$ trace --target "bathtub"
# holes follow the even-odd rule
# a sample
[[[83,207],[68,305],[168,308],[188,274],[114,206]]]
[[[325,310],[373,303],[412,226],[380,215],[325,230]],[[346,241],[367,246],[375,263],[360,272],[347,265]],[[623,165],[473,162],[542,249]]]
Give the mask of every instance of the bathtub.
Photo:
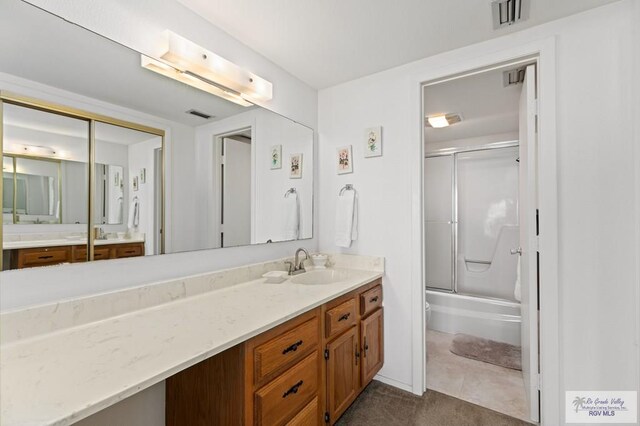
[[[428,325],[429,329],[453,334],[462,333],[520,346],[521,320],[520,303],[436,291],[426,290],[426,299],[431,309],[431,315]]]

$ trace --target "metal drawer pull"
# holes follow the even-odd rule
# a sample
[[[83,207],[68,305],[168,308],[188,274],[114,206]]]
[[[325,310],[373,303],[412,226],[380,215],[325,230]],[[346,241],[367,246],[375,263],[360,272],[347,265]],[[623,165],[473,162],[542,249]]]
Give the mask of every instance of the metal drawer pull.
[[[350,313],[348,313],[350,312],[346,313],[340,317],[339,317],[338,321],[341,321],[346,320],[350,317]]]
[[[303,340],[299,340],[283,350],[282,353],[283,355],[293,351],[294,353],[297,349],[297,348],[303,344]]]
[[[369,348],[368,344],[367,343],[366,337],[364,337],[364,356],[366,359],[367,352]]]
[[[303,382],[301,379],[299,382],[294,385],[288,390],[284,393],[282,397],[285,398],[289,395],[292,394],[296,394],[301,386],[302,386]]]
[[[369,300],[370,303],[374,303],[378,301],[379,297],[377,296],[373,297]]]
[[[40,256],[37,258],[42,259],[49,259],[55,257],[51,255],[47,255],[45,256]]]

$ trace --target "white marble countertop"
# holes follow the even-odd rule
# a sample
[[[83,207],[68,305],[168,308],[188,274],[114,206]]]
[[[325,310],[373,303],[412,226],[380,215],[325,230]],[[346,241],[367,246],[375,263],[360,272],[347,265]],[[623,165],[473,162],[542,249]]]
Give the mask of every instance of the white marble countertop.
[[[5,250],[28,248],[53,247],[75,245],[87,245],[87,239],[73,238],[65,238],[63,239],[33,240],[4,241],[2,247]],[[100,240],[96,239],[94,244],[97,246],[103,245],[116,244],[137,243],[144,242],[144,238],[111,238],[109,239],[104,239]]]
[[[343,282],[321,285],[293,284],[288,280],[280,284],[268,284],[261,278],[123,314],[3,344],[0,348],[0,400],[2,425],[52,425],[71,424],[161,381],[178,372],[339,296],[383,276],[380,270],[350,270],[351,278]]]

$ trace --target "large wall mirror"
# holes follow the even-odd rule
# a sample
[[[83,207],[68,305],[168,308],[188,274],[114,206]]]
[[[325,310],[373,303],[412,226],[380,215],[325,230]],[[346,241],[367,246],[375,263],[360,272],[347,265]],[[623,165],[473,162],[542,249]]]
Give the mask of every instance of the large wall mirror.
[[[236,103],[143,68],[148,57],[19,0],[3,0],[3,12],[0,17],[0,105],[3,178],[1,182],[3,270],[205,249],[280,242],[313,237],[313,131],[308,127],[246,101]]]

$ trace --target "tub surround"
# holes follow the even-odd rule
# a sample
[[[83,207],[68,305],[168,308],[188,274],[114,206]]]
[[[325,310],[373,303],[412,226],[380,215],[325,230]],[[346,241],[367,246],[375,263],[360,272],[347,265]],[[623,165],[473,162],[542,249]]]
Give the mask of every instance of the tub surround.
[[[375,257],[340,255],[329,255],[329,264],[334,268],[348,268],[350,279],[332,284],[318,285],[293,284],[288,280],[281,284],[266,284],[262,274],[271,270],[284,269],[284,259],[151,284],[136,288],[12,312],[2,313],[2,344],[0,362],[3,377],[0,390],[3,422],[10,424],[68,424],[85,417],[156,383],[182,370],[383,276],[385,260]]]

